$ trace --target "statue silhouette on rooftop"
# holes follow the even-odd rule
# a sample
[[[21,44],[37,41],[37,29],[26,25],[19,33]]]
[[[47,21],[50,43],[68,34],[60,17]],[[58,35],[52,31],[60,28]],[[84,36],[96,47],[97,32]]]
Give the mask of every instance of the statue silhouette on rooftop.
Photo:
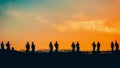
[[[58,44],[56,40],[54,47],[55,45],[55,52],[58,52]]]
[[[116,52],[120,51],[119,50],[119,45],[117,41],[117,39],[115,42]]]
[[[111,51],[114,52],[114,44],[112,40],[111,45]]]
[[[92,43],[93,51],[94,54],[95,52],[96,46],[95,41]]]
[[[4,51],[5,50],[4,47],[4,42],[2,40],[1,45],[1,50]]]
[[[35,45],[33,41],[31,47],[32,49],[32,53],[35,53]]]
[[[100,53],[100,42],[98,40],[97,47],[97,52]]]
[[[53,52],[53,46],[51,41],[49,45],[50,51],[50,53]]]
[[[71,46],[72,48],[72,52],[75,52],[75,43],[73,41]]]
[[[6,44],[7,49],[5,50],[10,51],[10,45],[9,40]]]
[[[30,48],[30,46],[29,42],[27,42],[26,47],[26,52],[29,52]]]
[[[79,52],[80,50],[79,42],[77,42],[76,45],[76,51]]]

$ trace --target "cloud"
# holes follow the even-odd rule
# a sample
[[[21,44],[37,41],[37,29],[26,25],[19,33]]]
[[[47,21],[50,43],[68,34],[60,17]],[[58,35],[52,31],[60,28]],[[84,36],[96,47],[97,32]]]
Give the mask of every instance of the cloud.
[[[67,31],[80,31],[81,29],[89,31],[93,31],[102,32],[115,33],[113,32],[118,33],[119,31],[120,30],[110,27],[109,27],[106,25],[105,24],[106,21],[100,20],[94,20],[84,21],[80,21],[76,20],[78,21],[73,20],[69,20],[67,21],[66,21],[62,24],[57,25],[59,24],[54,24],[53,27],[58,30],[62,32]]]
[[[19,20],[27,23],[32,23],[30,22],[34,23],[32,22],[37,23],[45,23],[45,21],[44,17],[42,13],[32,12],[27,12],[20,10],[9,10],[7,11],[6,12],[7,16],[8,16],[15,20]]]
[[[72,1],[66,1],[68,5],[66,6],[64,5],[59,7],[57,6],[58,4],[53,5],[57,7],[58,8],[52,8],[52,10],[50,9],[46,9],[45,13],[44,14],[42,9],[41,11],[38,7],[38,10],[30,11],[26,12],[23,10],[21,11],[20,9],[14,10],[13,9],[17,9],[16,8],[12,8],[12,9],[7,11],[9,15],[13,17],[13,21],[14,20],[20,19],[23,23],[33,23],[32,27],[34,25],[36,28],[36,24],[38,28],[46,26],[44,27],[47,28],[50,26],[53,26],[53,28],[58,30],[61,31],[80,31],[81,29],[89,31],[107,32],[111,33],[113,32],[117,32],[118,34],[119,30],[115,28],[115,25],[114,27],[108,26],[109,24],[110,23],[106,24],[106,22],[111,21],[111,18],[115,17],[116,19],[116,16],[118,13],[115,15],[111,15],[114,14],[116,14],[110,9],[112,8],[107,8],[109,7],[108,3],[106,6],[106,3],[101,2],[92,0],[93,1],[84,0],[86,1],[79,0],[81,1],[74,1],[70,0]],[[106,20],[101,20],[102,18]],[[117,10],[116,8],[115,12]],[[110,10],[111,10],[112,11],[108,11]],[[51,7],[53,7],[52,5]],[[43,8],[45,8],[44,6]],[[110,20],[109,18],[110,17]]]
[[[16,10],[9,10],[5,13],[9,16],[13,16],[15,18],[23,18],[25,14],[24,13],[24,12]]]

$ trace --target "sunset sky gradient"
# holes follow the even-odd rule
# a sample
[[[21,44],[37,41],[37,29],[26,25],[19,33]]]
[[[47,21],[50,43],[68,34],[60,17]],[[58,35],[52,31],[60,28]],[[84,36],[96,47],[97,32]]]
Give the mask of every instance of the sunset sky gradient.
[[[79,41],[81,49],[82,50],[92,50],[92,45],[91,45],[93,41],[100,41],[101,45],[101,50],[110,50],[110,45],[112,40],[113,41],[118,40],[118,43],[120,43],[120,0],[0,0],[0,41],[4,41],[5,43],[10,40],[11,46],[15,46],[15,49],[20,50],[25,50],[25,46],[27,41],[31,42],[34,41],[36,45],[36,49],[38,50],[49,49],[49,42],[52,41],[54,45],[55,41],[58,41],[60,49],[71,49],[71,44],[73,40],[76,44],[76,42]]]

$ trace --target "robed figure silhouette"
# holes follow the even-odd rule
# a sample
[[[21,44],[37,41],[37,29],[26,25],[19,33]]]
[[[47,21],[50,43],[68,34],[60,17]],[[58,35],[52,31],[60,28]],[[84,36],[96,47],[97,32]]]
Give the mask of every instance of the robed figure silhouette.
[[[6,50],[4,48],[4,42],[2,40],[1,45],[1,51],[2,51]]]
[[[54,45],[55,47],[55,52],[58,52],[58,45],[57,40]]]
[[[92,44],[93,49],[93,53],[95,53],[96,45],[94,41]]]
[[[117,41],[115,41],[116,52],[120,51],[119,50],[119,45]]]
[[[111,51],[114,52],[114,44],[112,40],[111,45]]]
[[[72,48],[72,52],[75,52],[75,43],[73,41],[71,46]]]
[[[33,41],[31,47],[32,49],[32,53],[35,53],[35,45]]]
[[[53,46],[51,41],[49,45],[50,51],[50,53],[53,52]]]
[[[27,42],[26,47],[26,52],[29,52],[30,48],[30,46],[29,42]]]
[[[98,40],[97,47],[97,53],[100,53],[100,42]]]
[[[6,49],[9,53],[10,49],[10,45],[9,40],[6,44],[7,49]]]
[[[78,41],[76,44],[76,51],[79,52],[80,50],[80,46],[78,45],[80,45]]]

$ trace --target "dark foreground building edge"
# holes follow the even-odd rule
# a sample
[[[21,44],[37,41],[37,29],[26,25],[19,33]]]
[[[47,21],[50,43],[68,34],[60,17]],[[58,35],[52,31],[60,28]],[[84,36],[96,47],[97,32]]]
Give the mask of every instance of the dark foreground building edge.
[[[9,51],[11,52],[1,52],[0,55],[0,68],[120,68],[120,55],[119,51],[118,53],[102,53],[104,54],[98,53],[90,53],[92,54],[81,52],[55,52],[51,53],[47,52],[33,53],[32,52],[26,53],[14,51]]]

